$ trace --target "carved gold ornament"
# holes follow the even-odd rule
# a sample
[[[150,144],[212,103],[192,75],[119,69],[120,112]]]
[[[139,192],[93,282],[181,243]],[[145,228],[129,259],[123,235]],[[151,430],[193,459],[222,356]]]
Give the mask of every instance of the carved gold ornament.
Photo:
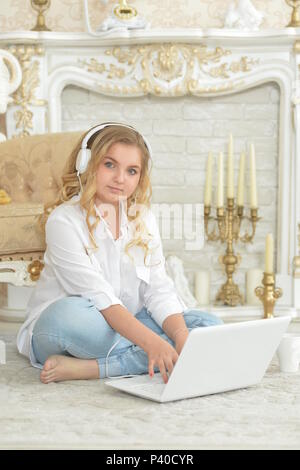
[[[296,42],[295,40],[294,47],[294,53],[296,54],[300,54],[300,42],[298,39]]]
[[[44,51],[42,47],[33,45],[27,46],[22,45],[18,46],[10,46],[9,51],[19,60],[22,70],[22,83],[15,93],[12,95],[13,103],[19,107],[13,116],[16,122],[16,128],[22,130],[17,136],[25,136],[30,135],[30,130],[33,129],[33,113],[30,109],[30,105],[39,106],[45,106],[46,101],[37,99],[35,95],[37,89],[40,84],[39,71],[40,64],[38,60],[33,60],[33,57],[39,55],[43,55]]]
[[[128,20],[137,16],[137,11],[135,8],[128,5],[126,0],[119,0],[119,5],[118,5],[113,9],[114,13],[119,19],[124,20]]]
[[[41,271],[42,271],[44,267],[44,263],[39,260],[33,260],[28,266],[27,270],[30,275],[30,279],[33,281],[37,281],[39,279]]]
[[[11,202],[11,198],[10,197],[4,189],[0,189],[0,204],[9,204]]]
[[[100,62],[95,57],[88,60],[79,60],[80,65],[85,68],[88,72],[103,75],[104,81],[97,79],[97,87],[99,91],[103,91],[110,94],[119,95],[149,94],[169,96],[182,96],[188,93],[197,94],[209,94],[229,90],[241,84],[243,75],[251,70],[259,63],[259,59],[253,59],[243,56],[238,60],[230,61],[227,57],[231,55],[231,51],[218,47],[210,49],[204,44],[195,46],[188,44],[153,44],[149,45],[122,47],[114,47],[105,51],[106,58]]]
[[[294,257],[293,262],[293,274],[294,278],[300,278],[300,222],[298,225],[298,255]]]

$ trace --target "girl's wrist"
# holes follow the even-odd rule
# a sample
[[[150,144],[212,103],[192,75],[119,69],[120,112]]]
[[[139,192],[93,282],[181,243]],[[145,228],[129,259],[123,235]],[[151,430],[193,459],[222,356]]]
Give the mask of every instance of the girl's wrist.
[[[173,336],[173,341],[177,342],[175,341],[182,336],[188,334],[189,331],[187,327],[181,327],[179,328],[174,332],[172,336]]]

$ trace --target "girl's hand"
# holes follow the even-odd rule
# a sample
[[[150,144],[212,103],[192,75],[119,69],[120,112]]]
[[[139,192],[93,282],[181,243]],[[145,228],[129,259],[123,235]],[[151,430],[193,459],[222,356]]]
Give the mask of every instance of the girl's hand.
[[[175,348],[178,354],[178,356],[181,352],[189,334],[189,330],[187,329],[185,330],[178,331],[178,334],[176,335],[175,342]]]
[[[178,358],[178,354],[174,348],[166,341],[158,336],[157,340],[153,341],[149,347],[148,347],[146,352],[148,356],[148,365],[149,375],[152,377],[154,373],[154,367],[156,364],[159,368],[164,381],[166,383],[168,382],[167,369],[170,376]]]

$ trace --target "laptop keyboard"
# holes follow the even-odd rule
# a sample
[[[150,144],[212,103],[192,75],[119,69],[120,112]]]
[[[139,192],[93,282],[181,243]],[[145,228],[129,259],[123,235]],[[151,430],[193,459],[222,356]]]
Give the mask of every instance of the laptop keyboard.
[[[159,397],[162,393],[166,385],[163,381],[162,377],[160,373],[156,373],[152,378],[145,376],[141,377],[139,383],[131,383],[133,384],[128,383],[128,388],[141,392],[151,393],[152,396]]]
[[[147,384],[143,385],[134,385],[127,388],[136,389],[137,389],[140,391],[154,391],[157,393],[162,393],[165,387],[165,384]]]
[[[148,395],[146,396],[159,399],[162,394],[165,387],[165,384],[150,384],[146,385],[138,385],[128,386],[127,389],[129,391],[131,390],[132,392],[137,391],[135,392],[144,393]]]
[[[162,394],[166,385],[163,381],[162,377],[160,373],[155,373],[151,379],[148,375],[143,375],[138,377],[134,377],[134,379],[121,379],[119,382],[119,388],[124,391],[141,392],[146,394],[154,398],[159,398]]]

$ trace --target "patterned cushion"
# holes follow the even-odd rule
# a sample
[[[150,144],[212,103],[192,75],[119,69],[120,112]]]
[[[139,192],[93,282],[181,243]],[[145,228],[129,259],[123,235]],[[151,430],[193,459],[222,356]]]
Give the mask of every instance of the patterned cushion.
[[[29,259],[40,256],[45,249],[44,236],[38,224],[37,218],[43,211],[44,204],[54,200],[61,185],[61,175],[68,157],[81,136],[83,132],[69,132],[65,133],[55,133],[16,138],[0,143],[0,188],[5,190],[13,200],[10,204],[0,205],[0,259]]]
[[[44,237],[43,233],[38,224],[37,217],[43,213],[43,204],[39,203],[12,203],[5,205],[0,205],[0,243],[1,251],[0,255],[2,260],[9,259],[7,256],[13,254],[39,252],[45,249]]]

